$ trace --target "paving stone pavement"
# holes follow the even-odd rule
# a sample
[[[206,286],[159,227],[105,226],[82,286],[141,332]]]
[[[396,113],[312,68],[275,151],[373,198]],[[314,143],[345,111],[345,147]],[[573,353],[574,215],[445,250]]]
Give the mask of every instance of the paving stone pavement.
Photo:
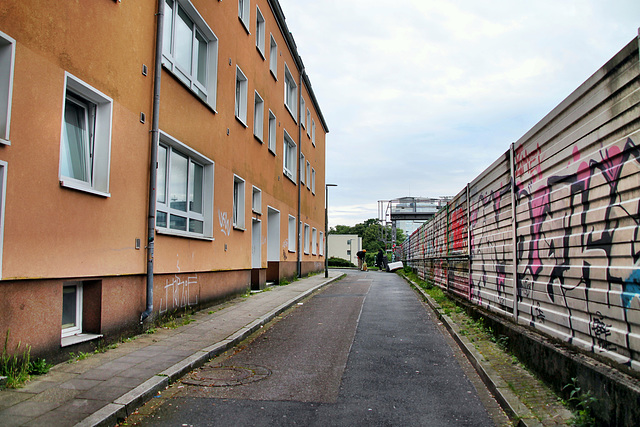
[[[274,287],[269,291],[238,299],[198,312],[190,317],[190,323],[175,329],[158,328],[154,333],[140,335],[109,350],[72,363],[65,363],[54,366],[48,374],[36,377],[22,388],[0,390],[0,426],[82,426],[115,425],[119,419],[125,418],[173,381],[237,344],[285,310],[305,298],[316,290],[342,277],[340,270],[329,270],[329,279],[322,274],[302,279],[285,286]],[[498,345],[463,332],[465,319],[452,313],[442,318],[449,330],[477,370],[485,372],[481,376],[488,383],[501,404],[511,405],[506,410],[520,425],[535,426],[566,425],[570,414],[544,385],[502,351]],[[430,300],[433,309],[440,310],[434,300]]]
[[[189,323],[174,329],[157,328],[153,334],[142,334],[102,353],[97,353],[71,363],[65,363],[54,366],[48,374],[35,377],[24,388],[0,390],[0,426],[6,427],[17,426],[75,426],[115,425],[118,419],[123,419],[171,382],[237,344],[285,310],[305,298],[316,290],[341,277],[342,272],[330,270],[328,279],[321,274],[305,278],[284,286],[276,286],[247,298],[240,297],[232,301],[200,311],[188,318]]]

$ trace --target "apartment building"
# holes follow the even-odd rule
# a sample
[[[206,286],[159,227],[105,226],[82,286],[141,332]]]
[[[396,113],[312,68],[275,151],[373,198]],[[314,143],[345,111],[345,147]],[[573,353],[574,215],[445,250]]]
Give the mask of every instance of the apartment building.
[[[143,320],[184,308],[204,305],[273,282],[323,269],[324,225],[325,139],[328,129],[277,0],[105,0],[50,2],[41,0],[3,0],[0,11],[0,334],[10,333],[10,348],[18,342],[32,346],[32,354],[56,358],[93,340],[109,339],[140,330]]]

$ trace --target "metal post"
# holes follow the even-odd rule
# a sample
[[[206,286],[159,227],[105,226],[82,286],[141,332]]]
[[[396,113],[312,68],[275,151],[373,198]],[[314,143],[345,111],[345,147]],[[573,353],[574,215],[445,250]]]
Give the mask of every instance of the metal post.
[[[334,188],[338,184],[325,184],[325,194],[326,192],[325,199],[325,278],[328,278],[328,256],[329,258],[328,249],[328,234],[329,230],[328,227],[328,187],[333,186]]]

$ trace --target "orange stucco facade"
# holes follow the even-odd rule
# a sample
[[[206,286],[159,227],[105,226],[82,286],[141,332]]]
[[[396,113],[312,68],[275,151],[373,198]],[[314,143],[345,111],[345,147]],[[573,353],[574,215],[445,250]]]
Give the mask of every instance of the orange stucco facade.
[[[156,221],[166,212],[165,223],[156,222],[153,263],[154,281],[153,314],[204,305],[273,281],[323,269],[325,154],[327,127],[277,0],[245,0],[245,11],[240,11],[238,1],[165,0],[161,83],[158,89],[154,80],[158,2],[154,0],[112,0],[49,2],[42,0],[4,0],[0,6],[0,84],[10,89],[0,101],[7,104],[6,132],[0,135],[0,173],[2,180],[2,249],[0,291],[0,334],[10,333],[10,342],[30,344],[35,355],[58,355],[76,348],[61,338],[63,314],[71,300],[63,298],[63,287],[74,284],[81,287],[77,334],[111,339],[140,329],[140,314],[145,310],[151,153],[154,141],[153,117],[154,91],[159,93],[159,147],[172,154],[158,161],[158,194],[168,195],[156,212]],[[76,103],[85,116],[91,178],[69,180],[62,158],[76,158],[68,135]],[[284,172],[286,141],[295,143],[294,168],[300,166],[300,152],[304,157],[303,169],[289,176]],[[182,75],[184,31],[192,37],[191,59],[194,71]],[[290,221],[302,224],[300,241],[291,246]],[[255,123],[256,99],[262,99],[262,119]],[[187,157],[190,170],[183,175],[177,164]],[[285,96],[294,82],[295,98]],[[244,193],[234,186],[234,180],[243,184]],[[238,113],[238,96],[246,102]],[[301,99],[306,107],[298,121]],[[202,181],[192,170],[204,170]],[[245,78],[238,81],[238,69]]]

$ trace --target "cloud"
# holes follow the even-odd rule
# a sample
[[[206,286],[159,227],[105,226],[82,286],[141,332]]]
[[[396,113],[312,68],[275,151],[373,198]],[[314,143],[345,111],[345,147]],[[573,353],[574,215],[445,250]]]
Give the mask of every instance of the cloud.
[[[330,225],[344,221],[348,226],[377,216],[377,201],[409,196],[435,197],[455,194],[508,149],[510,143],[516,140],[567,96],[637,34],[640,3],[635,0],[583,0],[519,2],[500,0],[489,2],[466,0],[441,1],[399,0],[392,2],[377,0],[279,0],[331,131],[327,138],[327,181],[339,184],[331,193]]]

